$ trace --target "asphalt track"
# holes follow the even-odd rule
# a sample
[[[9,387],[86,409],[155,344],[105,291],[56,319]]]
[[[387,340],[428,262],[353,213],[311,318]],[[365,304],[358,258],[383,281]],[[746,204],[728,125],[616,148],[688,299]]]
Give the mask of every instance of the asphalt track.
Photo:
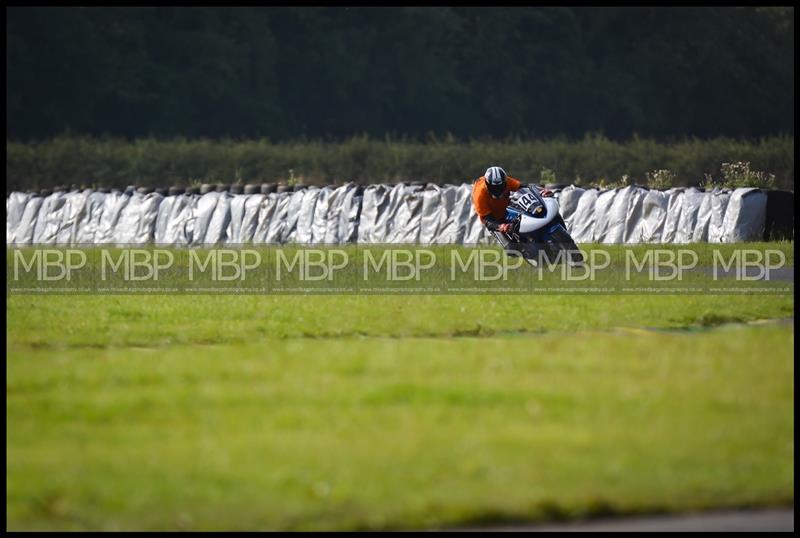
[[[718,511],[678,515],[647,516],[611,519],[599,519],[581,522],[532,525],[519,524],[457,529],[462,531],[485,532],[759,532],[794,532],[794,509],[792,507],[761,510]]]

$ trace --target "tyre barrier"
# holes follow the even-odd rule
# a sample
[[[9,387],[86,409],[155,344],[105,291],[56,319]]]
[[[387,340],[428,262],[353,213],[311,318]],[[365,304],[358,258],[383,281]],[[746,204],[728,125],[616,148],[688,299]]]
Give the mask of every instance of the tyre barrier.
[[[74,191],[42,189],[39,193],[12,192],[7,198],[7,245],[134,244],[154,243],[176,245],[259,243],[361,243],[472,244],[489,243],[490,236],[471,207],[471,184],[441,185],[418,181],[395,184],[324,186],[261,184],[216,189],[209,185],[160,189],[127,187],[124,191],[106,189]],[[691,187],[663,191],[636,186],[604,190],[570,185],[555,191],[567,229],[577,243],[726,243],[742,241],[793,239],[793,191],[763,191],[755,188],[703,190]]]

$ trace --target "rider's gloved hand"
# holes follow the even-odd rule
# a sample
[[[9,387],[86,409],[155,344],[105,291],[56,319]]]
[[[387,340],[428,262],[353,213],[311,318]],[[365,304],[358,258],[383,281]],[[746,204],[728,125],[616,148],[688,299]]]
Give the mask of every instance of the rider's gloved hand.
[[[544,188],[540,191],[540,195],[543,197],[551,197],[553,196],[553,192],[551,190]]]
[[[510,233],[512,230],[512,223],[503,223],[498,226],[498,231],[502,233]]]

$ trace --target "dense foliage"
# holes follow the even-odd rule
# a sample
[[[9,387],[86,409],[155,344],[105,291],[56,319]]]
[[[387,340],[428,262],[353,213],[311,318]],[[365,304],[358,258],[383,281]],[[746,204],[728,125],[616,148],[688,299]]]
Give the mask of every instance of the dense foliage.
[[[531,181],[591,184],[633,182],[661,187],[728,182],[751,184],[761,170],[773,175],[776,187],[794,189],[794,137],[772,137],[750,142],[726,138],[680,140],[670,144],[641,138],[619,143],[602,136],[587,136],[577,141],[508,139],[500,141],[459,141],[451,137],[431,138],[419,142],[400,139],[378,139],[360,136],[337,142],[306,141],[272,143],[264,139],[243,140],[177,139],[162,140],[147,138],[133,140],[71,136],[26,143],[7,141],[6,183],[10,190],[31,189],[63,185],[123,187],[132,184],[157,187],[198,182],[283,182],[320,183],[355,181],[360,183],[421,181],[458,183],[472,181],[490,165],[499,164],[515,177]],[[732,165],[738,161],[750,162],[748,169]]]
[[[107,8],[7,7],[7,138],[38,139],[65,133],[137,137],[236,137],[293,140],[303,137],[345,139],[358,134],[423,137],[451,133],[458,138],[582,138],[586,132],[599,132],[614,140],[625,140],[636,134],[661,140],[687,136],[749,138],[794,133],[794,71],[793,8],[654,7],[552,8],[370,7],[228,8],[144,7]]]

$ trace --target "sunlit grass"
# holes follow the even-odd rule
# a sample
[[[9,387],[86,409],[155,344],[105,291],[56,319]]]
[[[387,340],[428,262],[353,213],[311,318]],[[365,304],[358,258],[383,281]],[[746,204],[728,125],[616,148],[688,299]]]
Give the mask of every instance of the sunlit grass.
[[[380,529],[444,527],[502,521],[530,521],[599,515],[793,503],[793,328],[787,321],[747,327],[744,322],[794,317],[793,295],[526,295],[250,295],[11,295],[7,297],[7,527],[14,529]]]
[[[605,514],[791,503],[793,499],[793,328],[783,325],[690,332],[593,331],[481,338],[421,338],[253,339],[234,344],[156,348],[41,349],[10,343],[7,367],[7,526],[11,529],[322,529],[421,528],[509,520],[535,520]]]

